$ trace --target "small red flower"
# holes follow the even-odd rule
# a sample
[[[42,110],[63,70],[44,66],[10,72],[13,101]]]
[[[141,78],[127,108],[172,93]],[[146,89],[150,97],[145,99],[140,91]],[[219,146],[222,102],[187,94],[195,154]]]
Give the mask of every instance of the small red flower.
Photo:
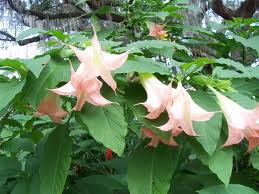
[[[106,160],[110,160],[114,158],[113,157],[112,150],[109,148],[107,148],[105,154],[105,156]]]

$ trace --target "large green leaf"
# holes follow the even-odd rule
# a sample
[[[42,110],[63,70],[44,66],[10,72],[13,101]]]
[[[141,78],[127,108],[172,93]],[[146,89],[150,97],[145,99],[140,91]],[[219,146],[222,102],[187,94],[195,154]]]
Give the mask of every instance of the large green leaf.
[[[199,143],[193,139],[187,138],[189,139],[185,139],[190,143],[192,149],[197,156],[202,162],[203,164],[207,165],[212,172],[217,175],[218,178],[227,186],[229,183],[232,172],[233,164],[233,151],[229,148],[222,149],[222,148],[217,150],[212,154],[214,155],[209,155]]]
[[[210,120],[202,122],[193,122],[193,126],[198,135],[199,136],[195,137],[199,143],[203,146],[204,150],[210,155],[212,155],[216,149],[220,136],[221,127],[222,121],[222,114],[220,113],[215,113],[215,114]],[[217,111],[219,108],[215,100],[211,97],[205,92],[201,91],[194,91],[196,92],[191,92],[191,95],[194,101],[203,108],[208,111]]]
[[[48,55],[46,55],[44,56],[32,59],[22,59],[18,60],[21,61],[36,77],[40,77],[39,76],[45,64],[46,65],[50,60],[50,56]]]
[[[1,90],[0,97],[0,112],[6,107],[7,107],[10,102],[15,98],[15,96],[21,92],[24,86],[25,82],[25,80],[21,81],[14,81],[7,83],[0,83],[0,92]]]
[[[175,170],[179,155],[179,149],[174,149],[167,147],[162,146],[157,148],[153,148],[147,147],[134,153],[129,161],[128,168],[128,186],[131,194],[167,194],[169,189],[172,176]]]
[[[91,134],[96,140],[100,142],[106,147],[111,149],[120,156],[122,155],[125,145],[125,137],[127,133],[127,124],[125,121],[123,109],[120,105],[111,105],[103,107],[99,107],[88,104],[88,105],[83,107],[82,111],[77,114],[77,118],[85,125],[86,125],[89,130]]]
[[[4,184],[7,179],[8,178],[13,177],[17,175],[21,169],[21,165],[16,159],[8,157],[2,156],[0,158],[0,185]]]
[[[199,136],[195,137],[199,143],[203,146],[204,150],[210,155],[212,155],[216,149],[220,136],[221,127],[222,121],[222,114],[220,113],[215,113],[215,114],[209,121],[199,122],[193,122],[193,126],[198,135]]]
[[[152,59],[138,56],[127,60],[127,62],[121,67],[114,71],[114,73],[129,73],[133,72],[144,73],[158,73],[163,75],[166,74],[170,74],[170,71],[165,66],[163,63],[155,61]]]
[[[230,184],[227,188],[223,185],[219,185],[206,188],[197,192],[200,194],[258,194],[258,192],[248,187],[242,185],[234,184]]]
[[[44,67],[40,74],[38,78],[35,82],[31,84],[28,90],[30,91],[28,98],[29,103],[36,109],[42,98],[46,96],[48,93],[48,89],[55,88],[58,83],[61,82],[67,81],[70,79],[70,75],[69,62],[59,59],[51,59],[49,63]]]
[[[54,129],[49,135],[43,148],[40,163],[40,167],[39,171],[40,177],[40,194],[62,194],[70,165],[71,161],[72,145],[72,141],[69,136],[69,132],[65,125],[60,125]]]
[[[228,150],[217,150],[212,157],[209,158],[207,162],[208,162],[209,169],[216,174],[221,181],[227,186],[228,186],[232,172],[233,162],[233,151],[230,149],[226,149]]]

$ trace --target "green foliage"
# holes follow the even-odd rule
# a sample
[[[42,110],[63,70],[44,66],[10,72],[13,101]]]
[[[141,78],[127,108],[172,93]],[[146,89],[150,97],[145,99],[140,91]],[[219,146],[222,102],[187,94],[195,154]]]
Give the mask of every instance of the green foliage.
[[[230,186],[226,189],[223,185],[214,186],[204,189],[198,192],[201,194],[212,194],[216,193],[225,194],[236,194],[240,193],[240,194],[242,193],[251,194],[255,194],[259,193],[257,192],[256,191],[252,189],[241,185],[237,185],[233,184],[234,185],[228,185]]]
[[[89,105],[82,110],[78,115],[78,120],[86,126],[85,128],[89,129],[90,134],[98,141],[102,143],[106,147],[111,149],[120,156],[122,155],[125,145],[125,137],[127,133],[127,124],[125,121],[123,113],[123,108],[118,105],[112,105],[105,107],[96,107]]]
[[[21,168],[21,164],[14,158],[7,157],[3,156],[1,156],[0,159],[0,184],[3,185],[9,177],[10,178],[14,177],[20,172]]]
[[[49,135],[42,149],[42,156],[41,156],[39,172],[40,178],[40,194],[48,193],[52,193],[61,194],[63,191],[64,187],[71,161],[72,141],[68,134],[68,130],[65,125],[60,125],[53,130]]]
[[[138,57],[138,56],[128,60],[123,66],[114,71],[114,73],[129,73],[133,72],[142,73],[158,73],[163,75],[164,74],[170,74],[170,72],[165,66],[164,68],[164,64],[153,60],[149,58],[142,57]]]
[[[179,151],[170,148],[160,147],[155,149],[153,148],[145,148],[141,150],[136,151],[132,157],[129,162],[128,171],[128,179],[129,189],[130,193],[135,194],[141,193],[146,194],[166,194],[170,187],[170,180],[176,168],[177,163],[179,155]],[[163,168],[160,167],[163,166]]]

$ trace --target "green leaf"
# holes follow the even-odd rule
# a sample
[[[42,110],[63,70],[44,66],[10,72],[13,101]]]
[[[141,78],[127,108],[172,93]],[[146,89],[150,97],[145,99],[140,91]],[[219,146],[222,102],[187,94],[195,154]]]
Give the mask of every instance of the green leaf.
[[[168,15],[169,17],[169,12],[153,12],[151,13],[153,17],[154,14],[156,17],[162,18],[160,19],[164,20]]]
[[[192,149],[197,156],[202,162],[203,164],[207,165],[212,172],[217,175],[217,176],[225,185],[227,187],[229,183],[232,171],[233,163],[233,152],[232,150],[228,148],[229,149],[223,148],[225,149],[219,149],[214,152],[212,156],[208,155],[207,153],[200,144],[194,140],[189,138],[187,140],[190,144]]]
[[[216,88],[220,90],[223,90],[230,91],[234,89],[231,87],[231,83],[232,84],[230,80],[224,80],[216,79],[212,77],[210,77],[203,75],[194,75],[196,76],[192,76],[190,81],[195,84],[202,85],[200,86],[205,86],[207,87],[209,85],[212,87]]]
[[[21,151],[25,151],[32,152],[33,150],[33,143],[30,139],[26,138],[15,138],[10,140],[6,142],[5,142],[1,145],[1,149],[5,151],[7,151],[13,153],[17,153]]]
[[[198,135],[199,136],[195,137],[199,143],[203,146],[204,150],[210,155],[212,155],[216,149],[220,136],[221,127],[222,123],[222,114],[220,113],[216,113],[209,121],[199,122],[193,122],[193,126]],[[206,92],[200,91],[197,91],[190,93],[194,101],[203,108],[208,111],[215,111],[219,109],[219,108],[215,100],[209,96]]]
[[[21,169],[21,165],[16,159],[8,157],[2,156],[0,158],[0,185],[4,184],[7,179],[8,178],[13,177],[17,175]]]
[[[17,36],[16,41],[17,42],[26,38],[32,35],[35,35],[46,32],[45,30],[38,28],[33,28],[26,30],[22,32]]]
[[[155,61],[149,58],[141,57],[135,57],[132,59],[128,59],[126,63],[121,67],[114,71],[114,73],[129,73],[133,72],[144,73],[158,73],[164,75],[169,75],[170,73],[170,72],[165,66],[163,63]]]
[[[40,162],[40,167],[39,171],[41,183],[40,186],[40,193],[43,194],[49,193],[50,194],[62,194],[70,165],[71,161],[72,145],[72,141],[69,136],[69,132],[65,125],[60,125],[54,129],[49,135],[45,144],[44,145]]]
[[[125,137],[127,133],[127,124],[125,121],[123,109],[120,105],[111,105],[103,107],[99,107],[88,104],[77,114],[77,118],[85,125],[86,125],[94,139],[100,142],[106,147],[111,149],[120,156],[122,155],[125,145]]]
[[[216,149],[220,136],[221,127],[222,121],[222,114],[220,113],[216,113],[209,121],[201,122],[195,122],[194,121],[193,126],[198,135],[199,136],[195,137],[199,143],[203,146],[204,150],[210,155],[212,155]]]
[[[129,190],[131,194],[167,194],[170,187],[171,179],[176,167],[177,162],[179,157],[179,149],[174,149],[167,147],[162,146],[157,148],[153,148],[147,147],[134,153],[129,161],[128,168],[128,184]]]
[[[227,93],[223,94],[230,98],[241,106],[247,109],[254,109],[256,107],[257,103],[256,101],[249,96],[244,95],[238,92],[234,92],[236,93]]]
[[[217,59],[202,58],[198,58],[193,61],[188,63],[182,64],[181,67],[185,70],[187,70],[191,68],[192,70],[194,69],[198,69],[202,67],[207,64],[216,64],[214,63],[220,64],[224,64],[230,67],[233,67],[238,70],[243,72],[247,71],[247,68],[240,63],[232,60],[230,59],[221,58]]]
[[[94,10],[94,14],[106,14],[111,12],[111,7],[109,6],[101,6],[101,8],[95,11]]]
[[[20,59],[21,62],[26,65],[27,68],[38,78],[45,64],[46,65],[50,60],[50,56],[48,55],[46,55],[44,56],[32,59]]]
[[[133,49],[133,48],[138,49],[142,49],[157,48],[170,47],[175,48],[179,50],[183,50],[190,54],[192,53],[188,48],[184,46],[174,42],[158,40],[142,40],[144,41],[139,41],[131,43],[127,45],[126,50]]]
[[[38,105],[43,97],[45,97],[48,93],[48,89],[55,88],[58,83],[68,81],[70,78],[69,62],[63,61],[64,60],[54,59],[52,58],[48,64],[44,67],[40,74],[38,78],[34,83],[30,85],[28,97],[28,100],[32,107],[36,108],[37,110]]]
[[[204,66],[204,65],[213,63],[216,62],[212,59],[206,58],[198,58],[194,60],[194,61],[182,64],[181,67],[184,68],[182,69],[186,71],[191,68],[193,71],[193,69],[197,69]]]
[[[231,35],[236,41],[241,43],[242,44],[246,47],[249,47],[255,49],[259,55],[259,45],[258,47],[259,36],[254,36],[248,39],[244,38],[240,36],[234,35],[236,34],[231,34]]]
[[[114,178],[110,176],[104,175],[93,175],[91,176],[90,176],[83,178],[76,182],[76,184],[71,187],[70,191],[74,194],[113,194],[116,189],[116,191],[121,190],[126,190],[125,186],[124,186],[118,181]]]
[[[223,150],[217,150],[214,154],[214,155],[208,158],[206,162],[209,167],[210,170],[217,175],[220,180],[224,183],[226,187],[228,186],[232,172],[233,162],[233,151],[230,149],[225,149]]]
[[[197,192],[200,194],[258,194],[258,192],[248,187],[242,185],[236,184],[230,184],[227,189],[222,185],[212,186],[199,191]]]
[[[69,39],[69,35],[65,34],[64,33],[63,31],[59,30],[50,30],[44,33],[54,36],[60,40],[64,42],[68,37]]]
[[[25,77],[27,73],[27,69],[26,69],[25,65],[18,60],[14,59],[1,59],[0,62],[0,68],[3,67],[3,68],[5,67],[12,68],[13,71],[18,71],[22,78],[24,78]]]
[[[244,65],[239,62],[234,61],[230,59],[222,58],[218,58],[220,59],[215,59],[215,62],[213,63],[224,64],[225,64],[231,67],[237,68],[236,69],[244,72],[245,70],[246,72],[246,69]]]
[[[6,107],[7,107],[12,100],[21,92],[24,86],[25,82],[25,80],[21,81],[14,81],[7,83],[0,83],[0,91],[5,91],[0,93],[0,112]]]
[[[29,190],[28,183],[23,176],[24,179],[17,181],[17,182],[14,188],[13,189],[11,194],[32,194]]]
[[[251,155],[250,157],[250,161],[255,169],[259,170],[259,152],[258,151],[254,151]]]

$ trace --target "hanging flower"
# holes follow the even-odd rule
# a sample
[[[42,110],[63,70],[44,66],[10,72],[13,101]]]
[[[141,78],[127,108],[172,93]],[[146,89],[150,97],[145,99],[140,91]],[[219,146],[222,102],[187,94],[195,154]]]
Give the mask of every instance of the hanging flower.
[[[83,106],[85,102],[88,102],[94,105],[99,106],[103,106],[108,105],[112,103],[106,99],[101,95],[100,90],[102,86],[102,82],[100,81],[96,78],[89,79],[85,74],[83,68],[78,68],[77,72],[75,72],[72,65],[71,66],[71,79],[68,83],[61,87],[60,88],[52,89],[50,90],[60,95],[71,96],[75,96],[77,97],[77,101],[76,106],[72,109],[79,112]]]
[[[214,93],[216,96],[218,100],[220,106],[227,121],[228,125],[229,132],[227,140],[223,146],[228,146],[239,143],[244,139],[242,138],[246,138],[249,142],[248,151],[250,151],[256,147],[259,143],[259,103],[256,108],[252,110],[245,109],[235,102],[226,97],[211,87],[209,87]]]
[[[210,119],[214,114],[214,112],[207,112],[207,111],[203,109],[194,102],[191,97],[179,81],[176,91],[174,93],[173,98],[173,102],[170,107],[166,108],[169,116],[169,121],[164,125],[159,127],[160,130],[167,131],[172,130],[174,136],[175,136],[179,135],[183,130],[187,135],[193,136],[197,135],[193,128],[192,123],[192,121],[206,121]]]
[[[166,31],[164,29],[164,25],[160,25],[152,22],[147,22],[147,25],[150,32],[149,31],[149,36],[155,37],[157,39],[164,40],[166,39],[168,35]]]
[[[59,103],[60,99],[58,95],[53,93],[50,93],[47,97],[43,98],[43,99],[40,103],[37,112],[34,113],[35,116],[38,117],[45,115],[48,115],[51,120],[56,123],[61,123],[61,120],[65,117],[66,117],[68,113],[62,109]]]
[[[144,137],[151,138],[151,142],[148,144],[146,145],[153,147],[157,147],[160,141],[165,144],[171,146],[176,146],[178,145],[174,140],[172,136],[170,138],[168,141],[163,140],[163,139],[158,136],[151,130],[147,128],[142,128],[142,132]]]
[[[117,87],[117,85],[112,76],[111,71],[116,69],[123,65],[126,61],[128,57],[128,52],[126,52],[122,54],[112,54],[102,51],[102,49],[96,33],[94,29],[94,35],[92,39],[92,46],[86,48],[84,51],[77,48],[73,46],[69,46],[73,51],[80,61],[81,63],[80,68],[84,68],[87,75],[88,79],[95,77],[101,76],[102,79],[115,91]]]
[[[146,73],[144,74],[139,74],[140,81],[145,89],[147,93],[147,100],[143,103],[138,103],[145,106],[149,112],[145,117],[149,119],[154,119],[158,117],[166,108],[171,102],[173,89],[172,90],[171,83],[167,86],[161,82],[154,76],[151,74]]]

